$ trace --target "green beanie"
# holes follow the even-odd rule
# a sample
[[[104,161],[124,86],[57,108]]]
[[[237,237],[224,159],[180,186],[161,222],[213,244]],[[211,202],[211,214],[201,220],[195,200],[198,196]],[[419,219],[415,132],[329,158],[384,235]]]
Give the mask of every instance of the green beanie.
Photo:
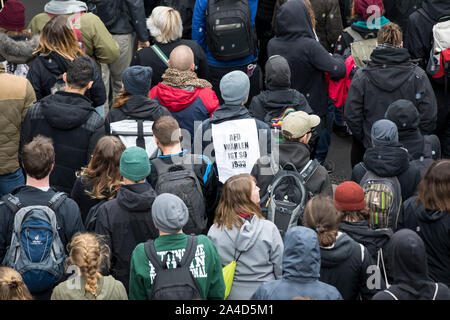
[[[130,180],[135,181],[139,181],[145,179],[150,173],[150,164],[148,156],[146,150],[137,146],[133,146],[126,149],[123,153],[120,160],[120,172],[122,176]]]

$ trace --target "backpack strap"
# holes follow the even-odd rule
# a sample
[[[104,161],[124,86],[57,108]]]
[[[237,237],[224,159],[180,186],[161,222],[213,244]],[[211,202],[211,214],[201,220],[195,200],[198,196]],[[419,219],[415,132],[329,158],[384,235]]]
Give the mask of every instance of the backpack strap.
[[[421,8],[417,10],[421,15],[425,17],[428,21],[432,23],[433,25],[436,24],[437,20],[436,22],[423,8]]]
[[[438,290],[439,286],[438,283],[435,283],[435,292],[433,296],[432,300],[436,300],[437,294],[438,294]]]
[[[137,131],[136,146],[141,148],[145,149],[145,145],[144,132],[143,124],[144,120],[142,119],[138,119],[140,120],[136,120],[137,124]]]
[[[388,290],[384,290],[384,292],[385,292],[392,296],[395,300],[399,300],[393,293]]]
[[[361,244],[359,244],[361,252],[361,261],[363,264],[365,256],[364,249],[365,249],[363,245]]]
[[[197,248],[198,238],[195,236],[188,235],[188,239],[185,251],[182,258],[181,262],[181,266],[184,266],[189,267],[193,259],[194,259]]]
[[[351,26],[348,27],[343,30],[343,31],[349,34],[354,40],[355,41],[361,41],[365,40],[359,33],[351,28]]]
[[[154,244],[154,240],[148,240],[148,241],[144,243],[144,249],[147,256],[152,265],[155,267],[156,271],[158,271],[164,269],[165,267],[163,263],[159,257],[156,251]]]
[[[63,192],[56,192],[49,201],[47,206],[55,212],[62,203],[67,197],[67,194]]]
[[[22,206],[22,204],[19,199],[15,196],[11,194],[6,194],[1,198],[3,202],[7,205],[10,210],[14,213],[18,212]]]
[[[379,248],[377,256],[377,266],[380,270],[380,262],[383,269],[384,278],[385,278],[386,287],[389,288],[390,286],[387,277],[386,267],[385,267],[383,251],[382,248]]]
[[[319,162],[315,159],[309,161],[300,173],[304,182],[308,182],[309,180],[316,171],[319,166]]]
[[[168,60],[169,62],[169,60],[162,50],[155,44],[149,47],[154,51],[154,52],[167,67],[169,67]]]

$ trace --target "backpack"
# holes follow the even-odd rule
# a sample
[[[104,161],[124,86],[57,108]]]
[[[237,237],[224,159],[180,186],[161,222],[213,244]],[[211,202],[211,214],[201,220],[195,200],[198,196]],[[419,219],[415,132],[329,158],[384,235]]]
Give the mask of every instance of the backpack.
[[[281,128],[282,128],[282,123],[285,118],[291,113],[296,111],[293,107],[288,107],[279,115],[275,117],[273,117],[269,114],[267,114],[264,120],[265,123],[269,124],[269,125],[271,129],[272,135],[276,140],[276,141],[280,142],[284,141]]]
[[[160,0],[158,6],[164,6],[171,7],[177,10],[180,14],[182,21],[183,30],[183,34],[182,39],[190,39],[192,31],[192,24],[193,12],[196,0]]]
[[[87,232],[95,232],[96,221],[98,216],[99,208],[108,200],[104,199],[89,209],[85,222],[85,228]]]
[[[402,201],[401,187],[397,177],[381,177],[369,170],[365,168],[367,170],[360,182],[360,185],[364,191],[366,203],[370,210],[370,216],[369,225],[371,229],[390,228],[396,231],[397,221]]]
[[[276,174],[270,185],[268,186],[266,194],[262,197],[261,202],[262,211],[265,218],[274,223],[278,228],[283,238],[289,228],[302,224],[303,218],[303,214],[307,202],[312,195],[305,186],[311,177],[316,171],[319,166],[318,160],[310,160],[300,173],[299,173],[294,164],[290,163],[285,164]],[[289,166],[292,169],[288,170]]]
[[[106,28],[110,28],[116,21],[121,14],[123,14],[122,9],[123,3],[122,5],[122,0],[85,0],[88,7],[88,11],[98,16],[102,21],[106,27]]]
[[[357,67],[361,68],[365,66],[365,61],[370,60],[371,55],[373,51],[377,45],[377,38],[364,39],[359,33],[355,31],[350,27],[343,30],[348,33],[355,41],[350,44],[351,50],[351,54],[355,63]]]
[[[110,123],[110,134],[113,135],[118,136],[124,145],[128,148],[132,146],[137,146],[142,148],[146,150],[149,157],[150,158],[157,154],[158,148],[155,141],[152,130],[153,121],[149,121],[141,119],[136,120],[130,119],[127,119],[119,121]]]
[[[195,279],[190,271],[190,266],[195,256],[198,241],[197,237],[192,236],[188,236],[188,239],[185,251],[181,260],[178,259],[174,253],[170,251],[166,253],[162,262],[156,251],[153,240],[149,240],[144,243],[144,249],[149,260],[155,269],[156,275],[153,282],[150,295],[149,300],[203,300],[201,292]],[[167,261],[170,254],[176,262],[176,268],[169,269],[167,265]]]
[[[450,76],[450,16],[443,17],[437,21],[431,18],[427,12],[422,8],[417,11],[422,14],[426,19],[432,22],[433,26],[433,34],[432,47],[426,70],[429,75],[438,80],[443,80],[445,84],[445,92],[447,92],[448,83],[448,79]]]
[[[207,5],[206,14],[206,40],[208,48],[214,58],[219,61],[230,61],[247,57],[256,52],[256,35],[254,27],[251,22],[251,11],[247,0],[209,0]]]
[[[64,270],[65,249],[59,235],[58,230],[59,229],[55,212],[62,203],[68,196],[62,192],[57,192],[50,200],[46,206],[30,206],[24,207],[18,198],[10,194],[3,196],[2,201],[15,213],[11,243],[7,251],[2,264],[18,271],[21,275],[25,284],[32,293],[41,292],[52,288],[62,277]]]
[[[225,301],[228,297],[230,293],[234,278],[235,271],[237,263],[242,253],[241,251],[236,259],[235,257],[236,255],[236,251],[235,253],[232,261],[224,267],[222,269],[223,276],[226,289],[224,299]]]
[[[155,190],[157,194],[170,193],[180,197],[186,205],[189,211],[189,218],[187,223],[183,228],[183,232],[187,234],[200,234],[205,232],[207,225],[206,206],[202,188],[194,170],[195,155],[186,155],[184,154],[180,157],[172,157],[173,164],[166,164],[161,158],[155,158],[150,161],[156,170],[158,178]]]

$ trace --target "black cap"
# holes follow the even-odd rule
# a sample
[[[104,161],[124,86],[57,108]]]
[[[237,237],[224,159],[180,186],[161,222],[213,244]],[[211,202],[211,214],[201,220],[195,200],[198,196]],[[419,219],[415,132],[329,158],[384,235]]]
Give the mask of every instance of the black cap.
[[[419,113],[415,105],[410,100],[401,99],[392,103],[388,108],[385,114],[385,118],[395,123],[399,131],[409,130],[412,129],[416,129],[419,127],[420,119]]]

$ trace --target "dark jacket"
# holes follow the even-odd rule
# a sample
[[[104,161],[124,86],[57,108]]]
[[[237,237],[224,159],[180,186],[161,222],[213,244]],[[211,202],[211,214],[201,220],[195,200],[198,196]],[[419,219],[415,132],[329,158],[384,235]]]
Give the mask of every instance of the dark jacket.
[[[378,120],[383,119],[388,106],[395,101],[401,99],[406,99],[413,102],[420,114],[420,121],[419,128],[423,134],[429,134],[434,130],[436,125],[437,109],[436,98],[426,73],[420,68],[410,61],[410,56],[406,49],[383,45],[376,48],[373,52],[368,66],[358,70],[354,76],[348,93],[344,111],[345,119],[355,138],[363,143],[366,149],[371,147],[370,132],[373,124]]]
[[[64,92],[58,92],[55,94],[46,97],[29,108],[22,126],[21,137],[21,148],[36,136],[41,135],[52,138],[56,154],[55,163],[55,167],[50,176],[50,184],[58,190],[70,193],[76,178],[75,173],[88,164],[91,155],[98,141],[104,134],[104,122],[102,117],[96,113],[91,101],[84,96],[79,94]]]
[[[28,72],[27,77],[34,89],[36,94],[36,97],[38,101],[51,94],[51,89],[56,82],[56,77],[66,72],[69,61],[64,58],[54,51],[49,56],[37,56],[33,61]],[[103,105],[106,100],[106,89],[100,72],[95,62],[91,58],[92,65],[94,69],[93,84],[91,88],[87,90],[85,95],[90,99],[95,107]]]
[[[127,119],[156,121],[160,117],[166,115],[170,115],[170,113],[167,109],[163,107],[156,101],[145,96],[136,95],[132,95],[127,102],[123,105],[117,108],[111,108],[107,115],[105,119],[105,133],[109,136],[111,134],[110,129],[110,123],[111,123]]]
[[[166,56],[168,59],[173,49],[180,45],[185,45],[191,48],[194,54],[194,62],[197,67],[196,71],[198,78],[204,79],[208,79],[208,65],[205,53],[198,43],[192,40],[178,39],[168,43],[156,43],[157,45]],[[131,64],[132,65],[150,66],[153,70],[151,84],[151,88],[163,81],[162,76],[168,67],[165,64],[155,53],[152,48],[148,47],[147,48],[143,48],[137,52]]]
[[[257,180],[260,191],[260,197],[266,194],[268,188],[279,168],[289,163],[294,164],[299,172],[306,166],[310,159],[310,150],[309,146],[301,142],[292,142],[286,141],[279,144],[279,163],[276,163],[276,160],[271,160],[277,158],[277,154],[274,150],[272,157],[267,155],[260,158],[254,166],[251,173]],[[313,194],[323,193],[331,197],[333,194],[330,178],[325,168],[320,165],[306,184],[307,190]],[[270,170],[273,174],[268,176],[267,170]]]
[[[421,202],[417,203],[417,197],[415,196],[404,202],[400,214],[398,224],[398,229],[407,228],[416,232],[421,237],[425,244],[428,266],[428,271],[429,277],[435,281],[442,282],[450,286],[450,232],[450,216],[449,212],[434,211],[426,210]]]
[[[316,233],[310,229],[303,227],[293,227],[287,233],[285,237],[283,258],[282,261],[283,274],[282,279],[270,281],[262,284],[252,296],[250,300],[290,300],[296,297],[301,297],[310,298],[318,300],[342,300],[342,297],[336,288],[323,282],[319,281],[321,260],[319,246]]]
[[[408,21],[408,17],[416,10],[421,7],[422,0],[383,0],[385,12],[386,17],[394,23],[398,24],[403,32],[403,41],[406,42],[406,37],[408,33],[407,27]]]
[[[418,129],[414,130],[399,131],[399,141],[405,149],[407,149],[411,159],[415,160],[423,157],[427,159],[439,160],[441,157],[441,148],[439,140],[436,135],[422,135],[420,131]],[[426,151],[431,149],[431,154]]]
[[[315,15],[316,25],[315,29],[320,42],[325,48],[329,52],[334,52],[334,48],[338,38],[343,29],[341,14],[340,8],[338,0],[316,0],[310,2]]]
[[[120,2],[119,14],[117,15],[117,19],[108,29],[111,34],[130,34],[135,32],[138,41],[144,42],[149,40],[149,33],[147,29],[145,12],[144,3],[142,0],[111,0]]]
[[[367,249],[352,239],[346,233],[339,233],[336,241],[332,247],[326,248],[321,247],[320,250],[321,261],[320,280],[337,288],[341,294],[344,300],[355,300],[360,297],[364,300],[369,300],[376,293],[376,289],[369,289],[367,285],[370,275],[367,271],[369,266],[373,264],[371,257]],[[384,281],[381,281],[384,287]]]
[[[394,234],[389,245],[389,259],[394,281],[392,285],[387,290],[381,291],[374,296],[372,300],[450,300],[450,290],[444,283],[437,283],[430,279],[427,266],[427,259],[426,246],[414,231],[404,229],[399,231]],[[447,264],[446,272],[448,277],[449,266]],[[447,246],[447,257],[449,250]]]
[[[128,290],[131,256],[133,251],[137,245],[150,239],[156,239],[160,234],[154,225],[151,213],[151,209],[153,202],[156,197],[156,193],[150,185],[146,183],[141,183],[130,185],[123,185],[119,190],[116,198],[107,202],[100,207],[94,232],[106,236],[106,241],[111,250],[111,262],[110,273],[116,279],[122,282],[127,290]]]
[[[346,68],[344,60],[341,56],[331,56],[327,51],[317,40],[313,30],[309,13],[305,5],[300,1],[289,1],[280,8],[277,17],[275,31],[275,37],[269,41],[267,49],[269,57],[277,54],[283,56],[288,60],[291,71],[291,78],[292,88],[304,94],[315,114],[319,116],[325,116],[328,111],[328,103],[327,86],[324,72],[328,72],[333,80],[338,80],[345,77],[346,73]]]
[[[414,194],[421,179],[419,168],[409,163],[408,152],[399,145],[394,146],[380,146],[367,149],[364,155],[363,161],[355,166],[352,172],[351,180],[359,184],[366,172],[370,170],[380,177],[397,177],[401,187],[402,199],[405,200]]]
[[[66,248],[68,243],[69,244],[74,234],[85,231],[77,204],[72,199],[66,198],[56,211],[56,216],[59,229],[58,232],[65,249]],[[15,189],[12,193],[15,196],[19,198],[23,206],[40,205],[47,205],[49,201],[56,192],[57,191],[51,188],[47,191],[43,191],[37,188],[30,186],[22,186]],[[0,261],[2,261],[10,244],[12,235],[15,215],[4,202],[0,202]]]

